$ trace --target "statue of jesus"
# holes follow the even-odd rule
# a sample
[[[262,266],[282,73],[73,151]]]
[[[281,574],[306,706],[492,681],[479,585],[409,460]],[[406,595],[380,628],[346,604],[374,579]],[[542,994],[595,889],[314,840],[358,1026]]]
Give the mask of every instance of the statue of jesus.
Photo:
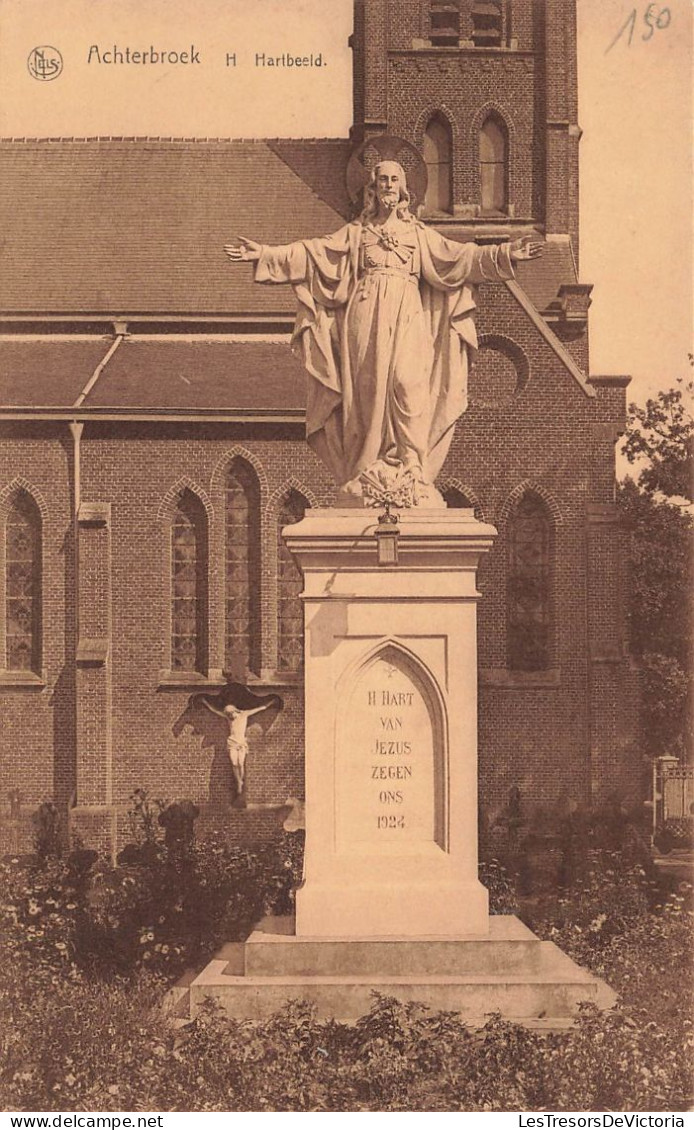
[[[384,160],[374,167],[361,218],[328,236],[272,247],[241,237],[239,245],[227,245],[224,250],[232,262],[255,261],[257,282],[292,284],[299,306],[291,345],[310,375],[307,406],[307,441],[330,469],[344,495],[361,496],[368,475],[387,479],[389,472],[408,472],[423,489],[418,494],[429,506],[434,484],[450,445],[455,423],[466,407],[468,351],[476,349],[474,285],[484,282],[499,282],[514,278],[512,263],[540,256],[543,245],[530,235],[502,245],[485,246],[451,241],[417,220],[410,210],[405,172],[398,163]]]

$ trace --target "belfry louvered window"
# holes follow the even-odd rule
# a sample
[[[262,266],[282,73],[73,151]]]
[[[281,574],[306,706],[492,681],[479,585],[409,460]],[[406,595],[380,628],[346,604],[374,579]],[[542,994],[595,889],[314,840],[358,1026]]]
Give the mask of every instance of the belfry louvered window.
[[[433,46],[458,46],[460,39],[460,4],[452,0],[434,0],[430,5],[430,41]]]
[[[479,2],[473,2],[471,7],[472,27],[472,36],[475,46],[486,47],[493,47],[500,46],[502,42],[503,24],[503,0],[479,0]]]

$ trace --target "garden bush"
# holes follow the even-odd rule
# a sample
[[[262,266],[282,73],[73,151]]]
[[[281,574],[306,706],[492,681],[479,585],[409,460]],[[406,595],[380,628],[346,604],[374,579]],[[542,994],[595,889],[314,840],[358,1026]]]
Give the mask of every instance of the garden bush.
[[[621,1008],[603,1014],[592,1006],[585,1007],[573,1031],[542,1035],[492,1015],[482,1029],[469,1029],[457,1016],[375,995],[371,1011],[352,1026],[316,1020],[309,1005],[296,1001],[266,1021],[255,1023],[228,1020],[211,1001],[187,1027],[177,1030],[156,1011],[157,983],[141,976],[137,982],[98,983],[80,974],[51,983],[3,986],[2,1001],[10,1020],[0,1036],[0,1094],[6,1110],[394,1111],[563,1110],[687,1110],[691,1087],[687,1044],[652,1021],[642,1024]]]
[[[512,788],[506,805],[491,822],[487,816],[481,822],[480,851],[482,859],[495,859],[513,879],[519,896],[539,896],[579,884],[593,866],[596,851],[619,855],[622,867],[639,866],[652,876],[653,868],[650,849],[650,827],[645,829],[643,812],[630,810],[613,797],[597,809],[574,808],[567,803],[550,810],[524,804],[518,789]]]
[[[57,856],[57,838],[46,831],[46,820],[40,826],[36,848],[49,843],[52,850],[37,850],[33,856],[8,858],[0,866],[0,934],[9,952],[27,949],[35,962],[55,970],[71,963],[96,973],[127,975],[142,968],[174,977],[189,965],[199,963],[223,942],[244,939],[264,913],[289,914],[293,907],[293,893],[300,880],[303,854],[303,834],[283,834],[277,840],[257,850],[231,847],[218,838],[195,844],[192,829],[196,811],[189,801],[170,805],[150,800],[140,789],[132,796],[136,836],[123,850],[115,867],[98,859],[96,853],[77,849],[63,857]]]
[[[0,868],[0,921],[6,958],[0,969],[0,1097],[6,1110],[435,1111],[520,1110],[684,1110],[692,1098],[691,888],[667,891],[632,849],[616,851],[614,838],[593,839],[572,863],[569,884],[559,891],[518,897],[517,879],[494,857],[479,867],[495,913],[520,913],[533,929],[609,982],[620,993],[620,1005],[606,1013],[585,1005],[573,1030],[540,1034],[492,1015],[482,1029],[469,1029],[458,1016],[376,995],[370,1012],[353,1026],[316,1020],[310,1006],[297,1001],[263,1023],[231,1021],[210,1001],[192,1023],[178,1029],[160,1007],[167,987],[182,965],[201,963],[220,942],[244,937],[263,912],[290,913],[304,851],[300,835],[288,835],[256,852],[229,847],[219,840],[194,844],[192,809],[179,808],[161,824],[160,816],[172,807],[135,796],[137,833],[115,869],[80,848],[62,857],[49,813],[40,828],[42,849],[31,857],[5,861]]]

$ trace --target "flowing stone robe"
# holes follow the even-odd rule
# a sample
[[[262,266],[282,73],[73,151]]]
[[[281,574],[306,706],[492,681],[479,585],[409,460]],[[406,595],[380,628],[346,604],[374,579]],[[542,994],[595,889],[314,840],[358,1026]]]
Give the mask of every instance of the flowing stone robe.
[[[451,241],[417,221],[399,221],[383,239],[379,228],[356,221],[327,236],[276,247],[263,246],[255,274],[256,282],[291,283],[299,306],[291,346],[310,375],[307,404],[307,440],[342,487],[380,460],[422,468],[424,480],[432,483],[440,470],[451,442],[455,422],[467,407],[468,353],[476,348],[474,285],[513,279],[509,244],[486,246]]]

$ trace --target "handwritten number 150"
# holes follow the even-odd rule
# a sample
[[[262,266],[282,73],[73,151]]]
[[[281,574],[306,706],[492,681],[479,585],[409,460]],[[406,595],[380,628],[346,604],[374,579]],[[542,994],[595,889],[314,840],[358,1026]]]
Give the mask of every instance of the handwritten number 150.
[[[663,30],[671,24],[671,13],[669,8],[665,7],[659,9],[656,4],[650,3],[642,14],[642,18],[646,29],[641,36],[642,40],[647,41],[652,38],[656,30]],[[634,8],[621,28],[606,50],[605,54],[611,50],[628,30],[627,46],[631,46],[637,22],[638,10]]]

